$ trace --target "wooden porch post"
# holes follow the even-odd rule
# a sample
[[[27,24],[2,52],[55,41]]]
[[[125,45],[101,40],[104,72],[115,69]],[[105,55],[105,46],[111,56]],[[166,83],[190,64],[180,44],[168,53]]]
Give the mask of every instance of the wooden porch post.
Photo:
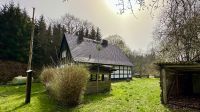
[[[162,84],[162,100],[164,104],[167,104],[167,85],[166,76],[166,72],[165,68],[161,68]]]

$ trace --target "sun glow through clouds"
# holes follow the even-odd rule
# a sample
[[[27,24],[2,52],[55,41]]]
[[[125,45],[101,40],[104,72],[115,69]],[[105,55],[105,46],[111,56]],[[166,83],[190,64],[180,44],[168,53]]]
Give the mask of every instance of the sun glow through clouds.
[[[105,0],[106,2],[106,3],[110,9],[116,12],[120,10],[119,9],[118,6],[117,8],[118,0]]]
[[[131,0],[131,2],[128,1],[130,0],[124,0],[124,2],[123,2],[120,0],[105,0],[107,5],[110,9],[116,13],[125,15],[133,13],[135,13],[139,7],[136,2],[135,0]]]

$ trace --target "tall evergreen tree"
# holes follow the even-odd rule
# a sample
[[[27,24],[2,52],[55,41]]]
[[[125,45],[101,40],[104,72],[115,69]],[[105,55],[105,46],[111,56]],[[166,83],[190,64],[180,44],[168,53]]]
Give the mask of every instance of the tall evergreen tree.
[[[96,31],[95,30],[93,26],[90,32],[89,38],[95,40],[96,35]]]
[[[33,49],[33,65],[34,63],[35,67],[39,67],[39,68],[43,66],[44,64],[48,64],[49,60],[51,60],[47,57],[48,55],[47,48],[49,43],[48,40],[46,26],[46,24],[43,16],[42,15],[36,23],[35,28],[34,46]]]
[[[53,62],[54,60],[54,62],[58,61],[58,57],[60,48],[61,42],[63,35],[66,30],[65,28],[60,25],[62,24],[55,24],[52,29],[53,29],[52,33],[53,32],[52,38],[51,49],[52,47],[51,51],[52,50],[51,54],[53,54],[51,56]]]
[[[57,51],[60,47],[60,43],[63,35],[62,32],[62,28],[60,24],[57,24],[53,26],[53,45],[54,49],[57,49]]]
[[[50,43],[49,46],[52,42],[52,28],[51,24],[50,24],[47,30],[48,43]]]
[[[100,30],[101,29],[97,28],[96,35],[96,40],[99,41],[101,40],[101,35]]]
[[[4,5],[0,11],[0,59],[15,60],[15,61],[26,62],[28,61],[29,42],[30,38],[31,29],[32,25],[30,19],[31,18],[27,15],[25,10],[22,10],[18,7],[20,6],[14,6],[13,2],[8,5]]]
[[[88,28],[86,28],[85,35],[83,35],[87,38],[89,38],[89,32]]]
[[[78,38],[77,43],[79,43],[79,44],[83,41],[84,35],[84,31],[83,27],[79,30],[78,34]]]

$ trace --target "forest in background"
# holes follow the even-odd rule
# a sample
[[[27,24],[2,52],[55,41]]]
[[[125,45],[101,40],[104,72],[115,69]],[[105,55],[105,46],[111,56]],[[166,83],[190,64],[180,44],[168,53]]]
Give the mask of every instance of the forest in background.
[[[61,41],[61,37],[62,38],[64,33],[78,35],[82,32],[85,37],[93,39],[100,40],[101,36],[99,28],[95,27],[93,24],[75,17],[73,15],[67,14],[60,19],[61,20],[53,21],[49,20],[49,21],[45,20],[44,16],[42,15],[37,19],[35,20],[34,25],[34,35],[33,62],[33,66],[36,67],[40,68],[44,65],[51,65],[57,60]],[[9,60],[18,61],[24,63],[26,63],[28,60],[29,45],[31,29],[32,27],[31,17],[28,16],[26,10],[22,10],[19,6],[15,6],[12,2],[8,5],[4,5],[0,13],[0,25],[1,31],[0,38],[1,36],[0,45],[1,48],[0,53],[1,53],[0,58],[5,60]]]

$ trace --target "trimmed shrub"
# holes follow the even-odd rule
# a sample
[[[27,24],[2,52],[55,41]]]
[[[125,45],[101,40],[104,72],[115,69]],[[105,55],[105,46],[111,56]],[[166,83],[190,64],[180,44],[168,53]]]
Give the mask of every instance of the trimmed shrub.
[[[27,64],[19,63],[21,62],[11,61],[6,61],[0,60],[0,84],[5,84],[9,81],[11,81],[14,77],[22,75],[22,76],[26,76]]]
[[[86,86],[88,80],[89,72],[84,66],[80,65],[73,65],[69,66],[65,66],[64,68],[46,68],[42,71],[41,76],[41,80],[45,85],[50,94],[51,95],[57,100],[62,103],[70,106],[74,106],[79,104],[80,103],[81,103]]]

